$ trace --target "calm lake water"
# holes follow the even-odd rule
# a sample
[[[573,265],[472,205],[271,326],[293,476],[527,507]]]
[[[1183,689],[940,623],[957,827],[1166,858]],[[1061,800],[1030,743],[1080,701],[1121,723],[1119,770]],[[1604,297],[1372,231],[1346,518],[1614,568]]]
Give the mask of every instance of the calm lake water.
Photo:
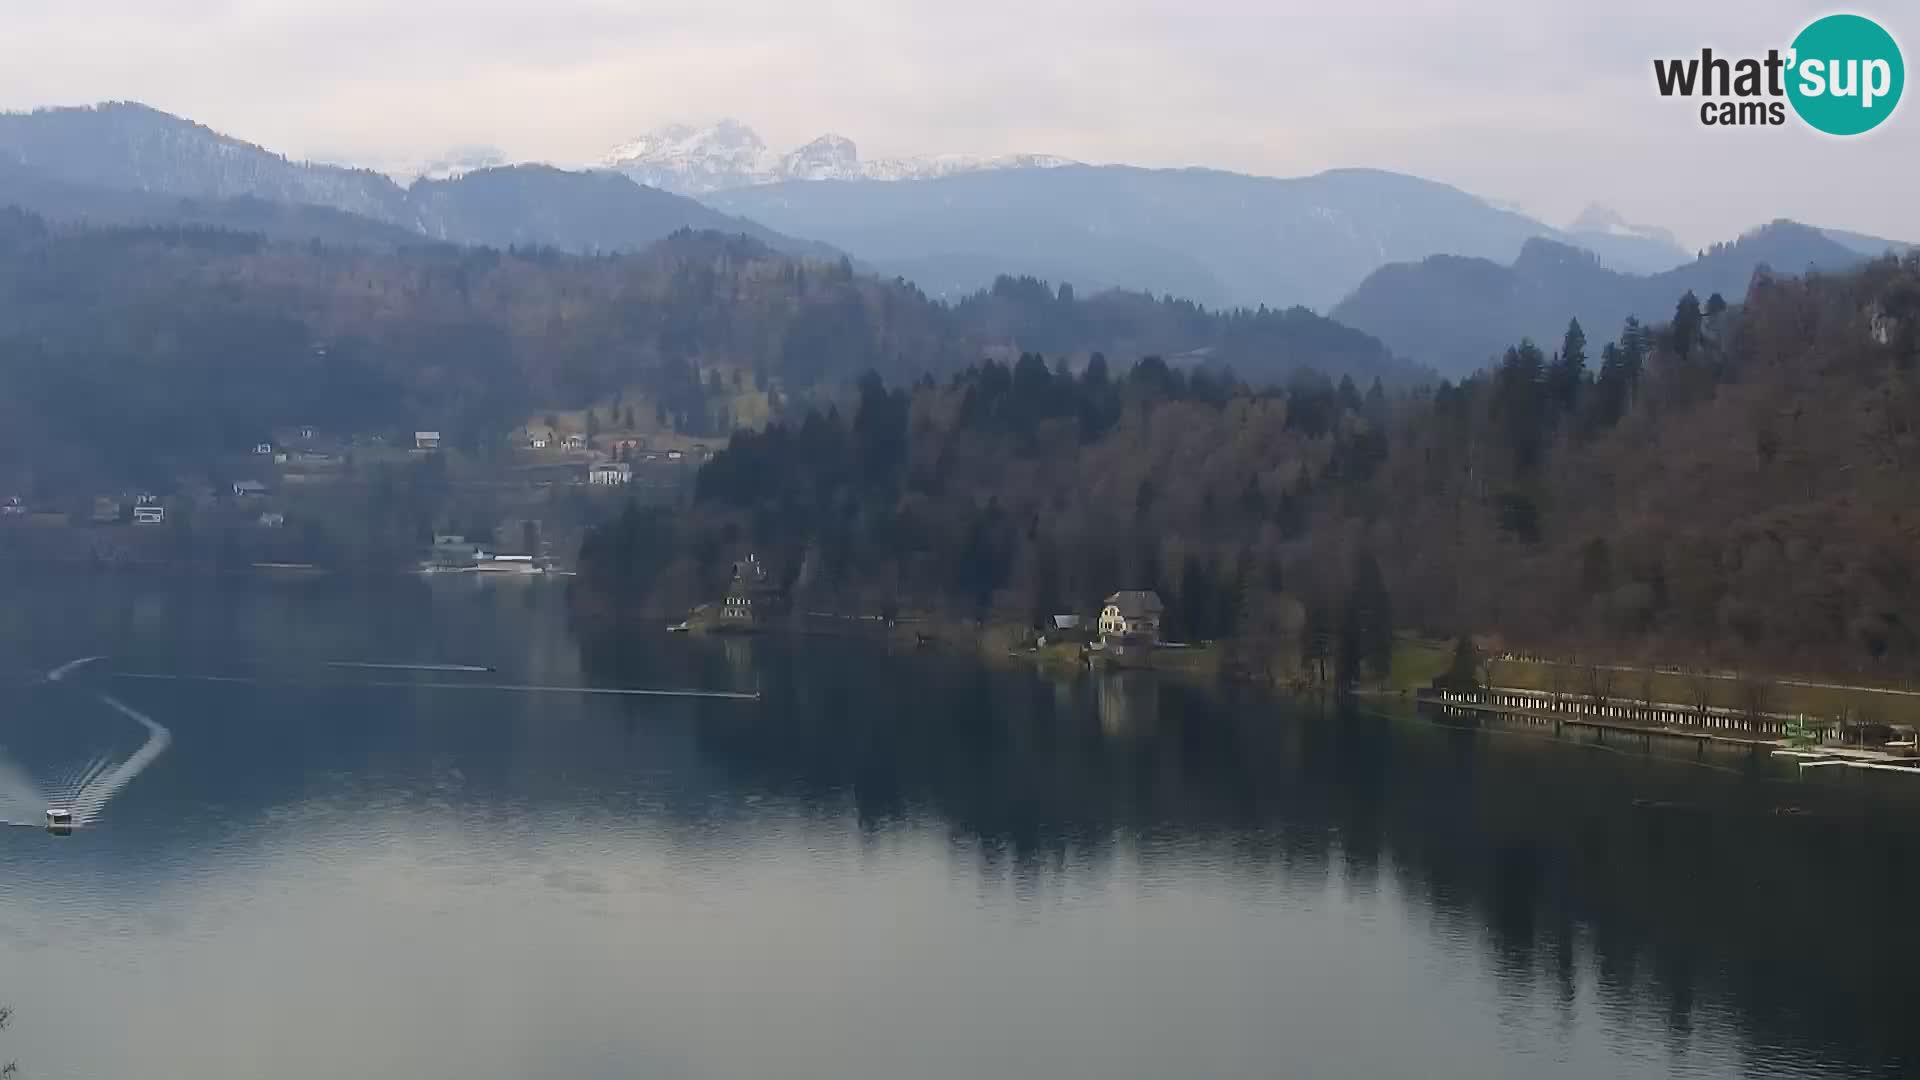
[[[1797,781],[1789,770],[1722,757],[1699,765],[1391,715],[1332,716],[1244,691],[1203,690],[1140,677],[1060,679],[849,642],[691,639],[663,634],[586,645],[569,629],[558,584],[164,580],[0,577],[0,816],[42,820],[49,792],[93,777],[99,819],[69,837],[0,828],[0,1000],[16,1010],[0,1052],[36,1078],[647,1077],[945,1078],[1898,1076],[1920,1071],[1920,795],[1885,777]],[[581,686],[759,691],[759,701],[557,693],[523,688]],[[144,769],[115,769],[156,739],[144,716],[169,737]],[[407,671],[342,664],[468,664],[493,671]]]

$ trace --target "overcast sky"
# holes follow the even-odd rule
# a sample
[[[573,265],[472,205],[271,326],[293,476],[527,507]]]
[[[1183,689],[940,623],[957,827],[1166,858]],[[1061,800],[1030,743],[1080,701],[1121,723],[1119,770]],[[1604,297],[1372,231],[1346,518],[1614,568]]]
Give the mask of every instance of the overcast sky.
[[[1503,0],[1462,16],[1451,3],[1362,0],[1310,5],[1273,0],[1110,0],[1102,4],[1020,0],[857,0],[829,5],[797,0],[696,0],[672,5],[571,0],[90,0],[83,3],[8,3],[0,43],[0,108],[140,100],[289,155],[401,169],[462,144],[495,145],[513,158],[579,163],[658,124],[740,117],[782,150],[829,130],[853,137],[866,157],[942,152],[1052,152],[1092,162],[1211,166],[1284,177],[1340,166],[1379,166],[1443,180],[1561,225],[1590,200],[1611,204],[1631,219],[1666,225],[1696,247],[1780,216],[1920,241],[1920,104],[1908,100],[1876,133],[1845,141],[1800,128],[1704,129],[1692,105],[1654,93],[1650,60],[1714,49],[1745,55],[1785,46],[1804,23],[1834,7],[1783,0],[1620,2]],[[1920,37],[1920,7],[1878,3],[1841,8],[1876,17],[1912,50]]]

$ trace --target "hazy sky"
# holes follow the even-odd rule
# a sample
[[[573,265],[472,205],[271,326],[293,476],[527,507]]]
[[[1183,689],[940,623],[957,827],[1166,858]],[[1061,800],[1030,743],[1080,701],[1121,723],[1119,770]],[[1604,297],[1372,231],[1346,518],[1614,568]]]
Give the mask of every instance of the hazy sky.
[[[1432,176],[1562,224],[1590,200],[1612,204],[1631,219],[1666,225],[1697,246],[1779,215],[1920,241],[1920,102],[1908,101],[1874,134],[1844,141],[1800,128],[1702,128],[1693,105],[1654,93],[1651,58],[1695,54],[1704,45],[1743,56],[1782,46],[1812,17],[1839,9],[1875,16],[1913,51],[1920,39],[1920,9],[1910,4],[1822,5],[1775,0],[1576,3],[1502,0],[1462,16],[1451,3],[1363,0],[1309,5],[1270,0],[1111,0],[1107,2],[700,0],[671,5],[568,0],[94,0],[73,4],[8,4],[0,49],[0,108],[135,98],[288,154],[401,169],[461,144],[493,144],[514,158],[578,163],[658,124],[738,116],[782,150],[830,129],[854,138],[866,157],[938,152],[1044,151],[1096,162],[1212,166],[1281,176],[1362,164]]]

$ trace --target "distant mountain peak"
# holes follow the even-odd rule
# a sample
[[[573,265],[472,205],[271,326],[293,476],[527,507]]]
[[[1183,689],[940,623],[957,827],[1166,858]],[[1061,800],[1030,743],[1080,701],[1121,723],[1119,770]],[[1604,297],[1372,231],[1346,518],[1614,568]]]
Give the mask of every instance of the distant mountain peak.
[[[1587,206],[1568,227],[1568,231],[1576,234],[1585,233],[1640,238],[1672,245],[1678,249],[1679,245],[1672,232],[1662,227],[1630,223],[1616,210],[1597,202]]]
[[[784,156],[776,167],[781,178],[793,180],[860,179],[860,163],[857,147],[851,139],[837,134],[828,133],[820,136]]]
[[[736,119],[726,118],[704,128],[678,123],[664,125],[609,150],[594,165],[623,173],[638,182],[682,194],[698,194],[791,181],[924,179],[983,170],[1055,167],[1077,163],[1054,155],[1018,154],[981,157],[955,154],[863,161],[853,140],[837,133],[826,133],[784,154],[773,152],[753,128]]]
[[[423,164],[413,171],[415,179],[442,180],[453,179],[471,172],[503,166],[510,163],[505,152],[494,146],[470,145],[451,148]]]

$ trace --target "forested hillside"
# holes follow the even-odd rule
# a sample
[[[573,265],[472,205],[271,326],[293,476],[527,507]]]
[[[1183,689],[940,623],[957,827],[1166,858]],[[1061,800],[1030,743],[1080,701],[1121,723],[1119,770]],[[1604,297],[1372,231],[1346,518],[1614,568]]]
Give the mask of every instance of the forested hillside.
[[[779,401],[834,397],[867,369],[904,383],[923,373],[948,374],[994,351],[1036,347],[1083,354],[1104,348],[1118,362],[1157,352],[1237,367],[1249,377],[1270,382],[1304,366],[1404,382],[1420,375],[1372,339],[1305,312],[1211,313],[1183,303],[1127,294],[1080,300],[1032,281],[1012,281],[957,308],[932,302],[911,285],[855,274],[845,260],[795,261],[745,237],[683,232],[635,255],[569,256],[547,250],[420,246],[380,251],[270,242],[259,236],[207,229],[80,229],[54,226],[17,211],[0,213],[0,451],[38,476],[128,480],[157,461],[233,452],[289,425],[392,434],[435,428],[471,452],[496,447],[528,415],[618,401],[682,432],[723,437],[734,426],[730,402],[753,390]]]
[[[1518,343],[1493,371],[1409,394],[1306,377],[1273,392],[1147,362],[1123,372],[1099,362],[1076,376],[1034,355],[899,389],[868,379],[857,406],[741,437],[702,472],[693,514],[634,513],[596,535],[583,553],[582,606],[664,611],[718,595],[729,559],[752,548],[774,563],[807,603],[870,611],[907,607],[1020,620],[1089,607],[1114,588],[1158,588],[1169,602],[1168,633],[1181,638],[1229,638],[1259,662],[1342,651],[1347,669],[1384,659],[1388,628],[1497,633],[1526,648],[1675,662],[1730,661],[1877,674],[1920,671],[1920,492],[1911,481],[1920,462],[1920,258],[1831,277],[1758,279],[1743,307],[1708,306],[1686,293],[1661,329],[1626,323],[1618,340],[1594,347],[1576,322],[1553,353]]]

